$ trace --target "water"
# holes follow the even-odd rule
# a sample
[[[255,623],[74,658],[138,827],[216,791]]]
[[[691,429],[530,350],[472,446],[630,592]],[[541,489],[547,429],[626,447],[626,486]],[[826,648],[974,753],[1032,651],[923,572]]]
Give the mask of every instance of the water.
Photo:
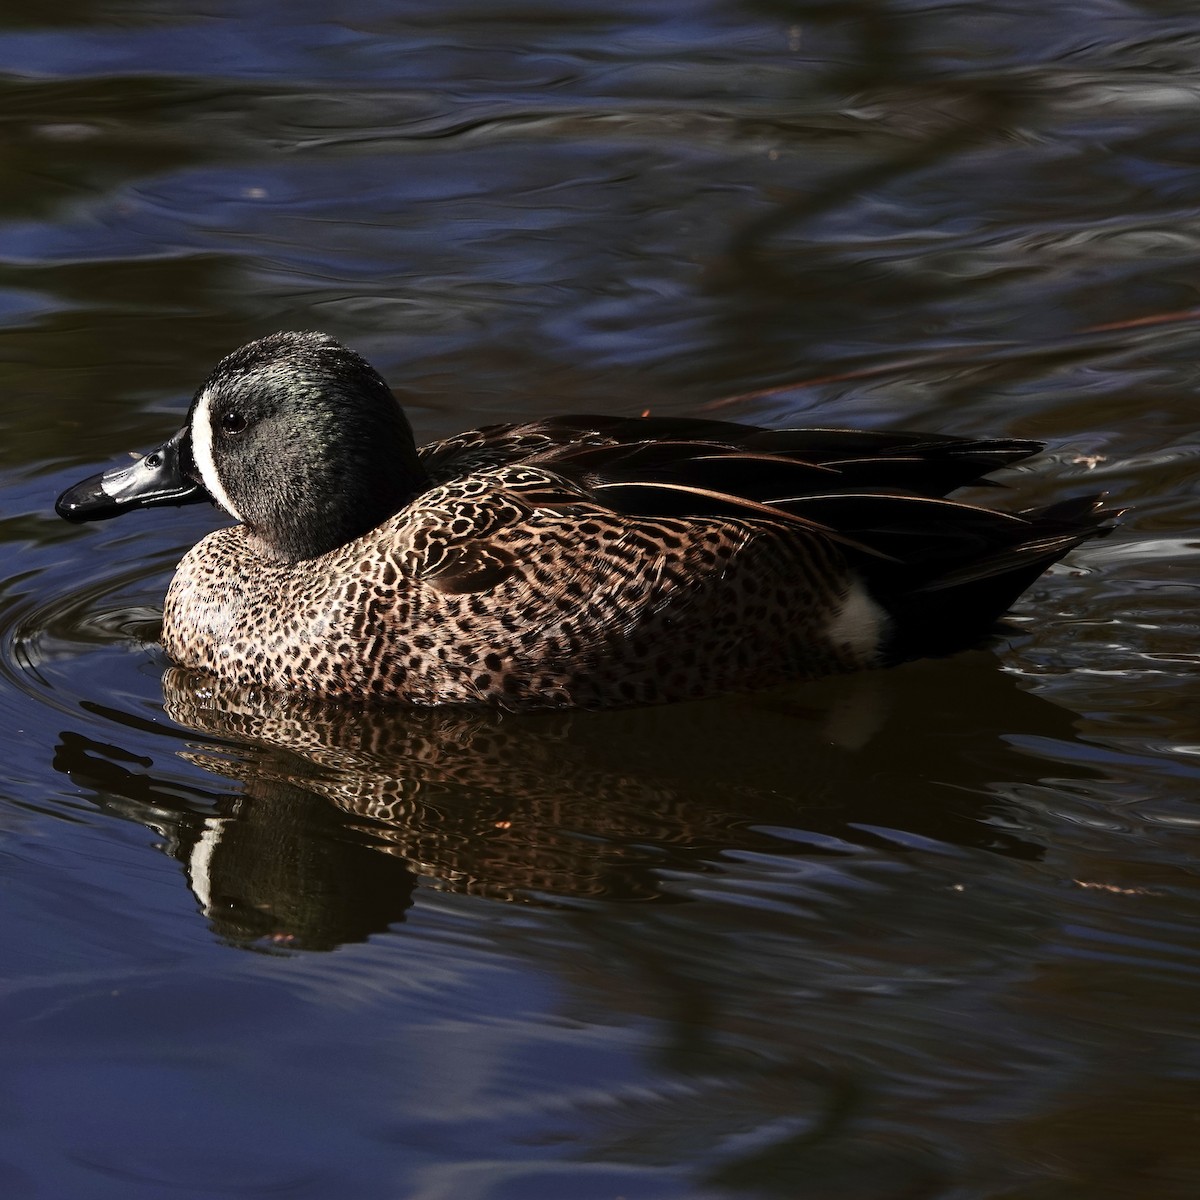
[[[1067,4],[763,3],[345,4],[340,6],[85,0],[54,9],[10,2],[0,20],[6,166],[0,185],[0,540],[0,880],[0,1191],[10,1198],[409,1197],[425,1200],[1191,1197],[1198,1194],[1200,706],[1196,267],[1200,242],[1200,21],[1189,4],[1084,0]],[[561,411],[723,415],[780,425],[827,422],[1045,438],[1050,452],[1015,479],[1027,505],[1103,488],[1131,513],[1031,589],[1006,636],[955,659],[708,704],[606,714],[354,714],[226,695],[167,664],[152,639],[172,564],[215,520],[210,509],[153,512],[78,530],[53,517],[56,492],[125,451],[155,445],[178,426],[189,393],[223,352],[275,328],[324,328],[367,354],[402,391],[420,436]]]

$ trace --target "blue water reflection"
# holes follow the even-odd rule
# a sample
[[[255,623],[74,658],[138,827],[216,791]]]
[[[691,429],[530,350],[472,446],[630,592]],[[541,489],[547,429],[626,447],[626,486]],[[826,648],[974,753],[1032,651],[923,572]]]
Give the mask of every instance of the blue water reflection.
[[[1189,5],[1093,0],[1046,4],[568,2],[548,5],[270,4],[64,1],[53,12],[16,2],[0,15],[5,170],[0,188],[0,544],[0,878],[0,1193],[15,1197],[605,1198],[1194,1196],[1200,1186],[1196,1147],[1197,855],[1197,322],[1199,21]],[[1049,457],[1022,470],[1022,504],[1105,489],[1132,510],[1114,536],[1088,545],[1030,590],[1007,633],[973,655],[778,693],[642,712],[594,714],[350,713],[229,695],[169,667],[154,638],[173,562],[219,518],[198,508],[76,530],[53,518],[52,498],[86,469],[161,442],[218,356],[275,328],[325,328],[378,362],[426,438],[484,422],[575,410],[902,427],[1046,439]]]

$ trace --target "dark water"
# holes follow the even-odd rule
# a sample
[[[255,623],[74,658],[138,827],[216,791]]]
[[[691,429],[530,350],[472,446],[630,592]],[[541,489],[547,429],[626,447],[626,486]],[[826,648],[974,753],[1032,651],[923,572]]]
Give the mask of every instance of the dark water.
[[[7,2],[0,18],[0,382],[1,386],[0,1195],[71,1200],[236,1197],[492,1200],[1192,1197],[1200,1194],[1200,684],[1200,400],[1200,16],[1192,3],[685,3],[175,3]],[[420,435],[563,410],[723,414],[775,424],[839,423],[1041,437],[1051,449],[1016,480],[1029,505],[1101,488],[1132,510],[1117,534],[1082,549],[1033,588],[1006,638],[962,657],[768,695],[641,712],[525,716],[318,712],[222,695],[171,669],[151,642],[172,564],[215,520],[209,509],[157,512],[77,530],[52,516],[57,490],[126,450],[158,444],[215,358],[255,335],[305,326],[327,329],[365,353],[405,392]]]

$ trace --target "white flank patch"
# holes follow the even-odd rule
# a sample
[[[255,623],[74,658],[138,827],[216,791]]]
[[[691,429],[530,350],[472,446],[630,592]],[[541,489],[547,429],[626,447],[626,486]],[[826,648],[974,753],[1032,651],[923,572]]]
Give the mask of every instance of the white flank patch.
[[[884,609],[875,602],[861,582],[854,582],[851,587],[841,608],[828,627],[826,633],[830,641],[839,646],[846,645],[868,662],[878,653],[889,618]]]
[[[201,396],[193,417],[191,433],[193,457],[206,489],[216,502],[240,523],[244,521],[222,486],[217,470],[213,452],[213,439],[210,408],[210,393],[206,390]]]

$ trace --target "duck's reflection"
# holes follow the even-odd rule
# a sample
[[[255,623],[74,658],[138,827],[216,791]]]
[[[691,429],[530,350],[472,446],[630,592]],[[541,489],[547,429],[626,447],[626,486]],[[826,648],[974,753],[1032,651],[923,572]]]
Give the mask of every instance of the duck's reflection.
[[[840,854],[878,838],[872,827],[1023,857],[1042,851],[1011,791],[1037,780],[1047,763],[1009,748],[1004,735],[1014,732],[1070,740],[1071,715],[1024,692],[984,654],[749,696],[626,712],[509,714],[486,710],[359,710],[220,688],[208,677],[172,669],[163,676],[166,712],[175,722],[200,735],[179,753],[234,785],[203,792],[181,786],[175,773],[78,734],[62,734],[57,767],[97,793],[100,804],[161,831],[216,933],[235,943],[325,948],[364,937],[402,919],[416,884],[501,899],[543,902],[672,900],[678,895],[663,878],[676,872],[720,871],[724,852],[757,850],[779,854]]]
[[[377,841],[354,831],[337,809],[305,787],[250,772],[244,791],[199,790],[152,772],[150,759],[138,759],[112,746],[69,731],[61,733],[54,766],[78,784],[94,791],[104,809],[144,824],[162,838],[160,845],[183,865],[190,888],[217,935],[234,944],[262,948],[332,949],[341,944],[361,940],[403,919],[417,881],[403,859],[380,854]],[[232,770],[241,760],[231,746],[224,764]],[[216,762],[211,754],[205,754],[205,765]]]

